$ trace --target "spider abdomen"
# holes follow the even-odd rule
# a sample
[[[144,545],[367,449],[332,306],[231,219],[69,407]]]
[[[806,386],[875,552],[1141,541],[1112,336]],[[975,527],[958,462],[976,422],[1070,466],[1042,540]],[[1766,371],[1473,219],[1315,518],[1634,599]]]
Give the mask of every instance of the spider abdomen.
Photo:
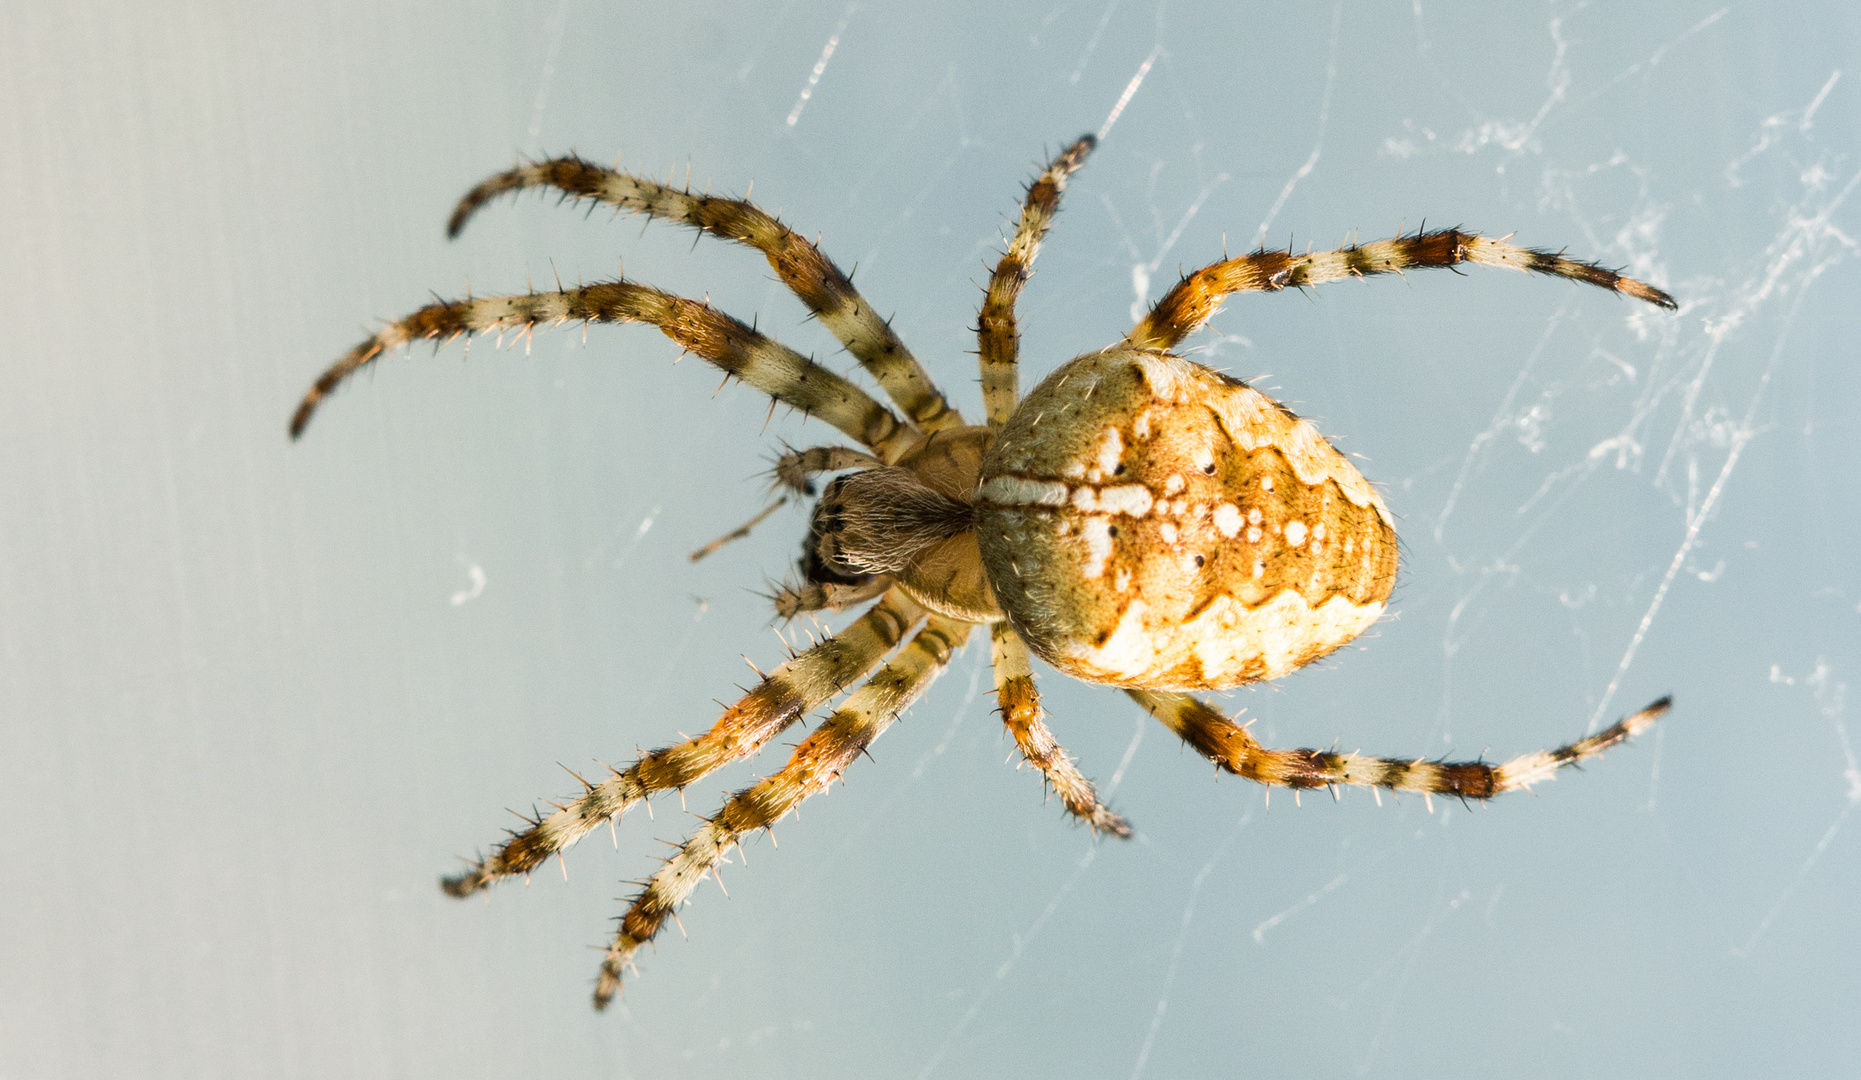
[[[1387,509],[1369,483],[1315,428],[1252,387],[1166,352],[1122,347],[1076,358],[1053,373],[1018,406],[984,459],[977,494],[977,540],[998,603],[1031,649],[1057,668],[1083,680],[1122,686],[1183,690],[1218,689],[1279,676],[1335,650],[1377,620],[1394,583],[1398,549]]]

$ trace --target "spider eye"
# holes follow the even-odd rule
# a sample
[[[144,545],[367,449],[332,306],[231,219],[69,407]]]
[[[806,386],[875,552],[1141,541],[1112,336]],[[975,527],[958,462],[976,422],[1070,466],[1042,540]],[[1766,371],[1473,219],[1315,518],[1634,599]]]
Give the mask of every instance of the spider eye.
[[[1202,471],[1206,474],[1213,475],[1216,471],[1216,465],[1212,462],[1211,462],[1204,466]]]
[[[1203,567],[1205,563],[1205,559],[1203,555],[1198,554],[1194,556],[1194,565],[1199,568]]]

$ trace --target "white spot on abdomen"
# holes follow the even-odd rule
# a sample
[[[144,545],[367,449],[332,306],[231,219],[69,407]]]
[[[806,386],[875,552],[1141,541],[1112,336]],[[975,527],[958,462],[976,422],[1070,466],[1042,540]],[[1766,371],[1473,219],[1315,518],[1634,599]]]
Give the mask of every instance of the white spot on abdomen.
[[[1058,507],[1067,503],[1068,491],[1066,485],[1056,482],[1032,480],[1014,476],[998,476],[986,482],[978,493],[983,500],[1005,506],[1040,505]]]
[[[1153,498],[1147,487],[1134,484],[1102,488],[1098,494],[1098,506],[1105,513],[1122,513],[1134,517],[1142,517],[1149,512],[1153,504]]]
[[[1115,474],[1121,461],[1123,450],[1122,438],[1117,428],[1111,427],[1105,430],[1098,449],[1096,465],[1102,475],[1109,476]]]
[[[1081,576],[1089,581],[1101,578],[1113,552],[1109,521],[1102,517],[1091,517],[1083,523],[1081,531],[1087,546],[1087,556],[1081,565]]]

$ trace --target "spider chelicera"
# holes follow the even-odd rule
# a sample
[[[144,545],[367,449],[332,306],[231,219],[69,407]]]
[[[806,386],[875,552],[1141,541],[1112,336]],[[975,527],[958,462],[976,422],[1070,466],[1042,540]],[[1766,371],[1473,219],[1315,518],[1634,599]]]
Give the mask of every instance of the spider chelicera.
[[[630,281],[432,304],[382,328],[319,377],[290,422],[294,439],[336,385],[389,350],[415,341],[565,322],[647,322],[727,374],[837,429],[864,449],[821,447],[783,454],[776,482],[795,496],[813,494],[813,477],[837,472],[815,505],[797,582],[775,597],[781,616],[869,604],[846,628],[777,666],[703,734],[641,757],[511,836],[444,888],[462,897],[529,870],[638,803],[749,755],[823,704],[852,690],[775,773],[732,796],[640,889],[606,953],[593,1001],[610,1001],[633,957],[733,848],[826,787],[928,687],[977,627],[988,628],[1000,714],[1023,756],[1040,770],[1069,813],[1098,833],[1129,837],[1130,826],[1105,806],[1044,724],[1029,654],[1070,676],[1122,689],[1215,765],[1248,779],[1299,789],[1349,784],[1481,799],[1527,786],[1647,729],[1669,706],[1665,698],[1589,738],[1497,765],[1378,758],[1303,749],[1269,749],[1195,693],[1278,677],[1333,651],[1379,620],[1397,574],[1397,546],[1390,513],[1375,488],[1310,424],[1258,390],[1169,351],[1209,320],[1229,293],[1297,288],[1348,278],[1473,262],[1566,277],[1674,310],[1669,294],[1596,265],[1450,228],[1319,253],[1263,250],[1209,265],[1180,280],[1119,343],[1064,363],[1023,399],[1018,390],[1015,304],[1067,182],[1096,144],[1086,135],[1054,159],[1028,189],[1017,228],[988,283],[978,325],[985,424],[968,425],[890,328],[819,248],[747,201],[698,195],[569,156],[525,165],[487,179],[464,197],[448,224],[454,237],[481,206],[503,193],[542,188],[675,222],[756,248],[891,399],[895,412],[851,382],[710,306]]]

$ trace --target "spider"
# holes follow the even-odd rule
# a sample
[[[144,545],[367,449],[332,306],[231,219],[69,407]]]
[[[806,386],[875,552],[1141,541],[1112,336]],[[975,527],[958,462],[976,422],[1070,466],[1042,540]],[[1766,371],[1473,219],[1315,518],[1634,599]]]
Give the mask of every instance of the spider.
[[[991,273],[977,326],[985,423],[968,424],[841,270],[811,243],[750,202],[695,194],[570,156],[524,164],[481,182],[457,205],[447,231],[455,237],[476,211],[499,195],[537,188],[679,223],[755,248],[891,399],[895,412],[843,377],[707,305],[624,279],[566,289],[434,303],[382,328],[328,369],[307,393],[289,425],[294,440],[332,389],[389,350],[412,342],[571,321],[649,323],[724,373],[838,430],[861,447],[827,446],[786,452],[775,465],[776,487],[812,496],[815,477],[836,473],[815,502],[796,582],[774,597],[780,616],[869,605],[846,628],[780,663],[701,735],[647,754],[533,820],[442,887],[460,898],[531,869],[637,804],[751,754],[841,693],[852,690],[776,772],[731,796],[640,888],[605,954],[593,998],[598,1009],[610,1002],[637,953],[746,836],[767,829],[834,780],[929,686],[979,627],[988,635],[1000,715],[1015,744],[1073,816],[1097,834],[1129,838],[1131,826],[1105,806],[1045,725],[1029,657],[1078,679],[1119,688],[1219,768],[1264,784],[1306,789],[1350,784],[1479,799],[1526,787],[1648,729],[1671,704],[1666,697],[1591,737],[1499,764],[1378,758],[1330,751],[1267,748],[1197,693],[1279,677],[1334,651],[1380,619],[1397,575],[1397,544],[1390,512],[1376,489],[1312,425],[1257,389],[1171,352],[1236,292],[1285,290],[1354,277],[1475,263],[1562,276],[1675,310],[1669,294],[1596,265],[1450,228],[1317,253],[1265,249],[1215,263],[1182,278],[1119,343],[1064,363],[1023,398],[1018,390],[1016,302],[1067,184],[1097,143],[1089,134],[1069,145],[1027,189],[1015,233]]]

